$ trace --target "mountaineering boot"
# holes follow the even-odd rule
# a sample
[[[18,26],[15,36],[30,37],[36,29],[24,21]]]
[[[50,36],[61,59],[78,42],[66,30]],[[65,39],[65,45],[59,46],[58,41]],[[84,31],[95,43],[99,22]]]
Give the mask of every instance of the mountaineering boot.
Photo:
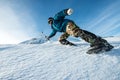
[[[100,45],[102,46],[96,46],[90,47],[92,48],[88,50],[87,53],[90,54],[96,53],[96,54],[100,52],[101,52],[105,51],[102,49],[106,47],[104,46]]]
[[[76,45],[70,42],[65,39],[61,40],[59,40],[61,44],[65,45],[76,46]]]
[[[88,54],[97,53],[109,51],[113,48],[115,48],[113,46],[109,44],[106,40],[101,38],[102,37],[98,37],[94,43],[94,44],[89,45],[91,46],[91,50],[90,48],[87,52]]]

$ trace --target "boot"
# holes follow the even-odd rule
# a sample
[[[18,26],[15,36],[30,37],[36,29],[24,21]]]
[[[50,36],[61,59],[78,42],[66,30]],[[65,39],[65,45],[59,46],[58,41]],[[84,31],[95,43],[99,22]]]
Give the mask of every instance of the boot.
[[[76,46],[76,45],[70,42],[65,39],[61,40],[59,40],[61,44],[65,45]]]
[[[87,51],[88,54],[92,54],[95,53],[96,54],[103,51],[104,50],[102,49],[106,47],[102,45],[97,45],[92,47],[90,47],[92,48]]]
[[[113,48],[115,48],[111,45],[105,40],[100,37],[98,37],[93,44],[90,45],[91,47],[90,51],[89,49],[87,53],[89,54],[96,53],[109,51]]]

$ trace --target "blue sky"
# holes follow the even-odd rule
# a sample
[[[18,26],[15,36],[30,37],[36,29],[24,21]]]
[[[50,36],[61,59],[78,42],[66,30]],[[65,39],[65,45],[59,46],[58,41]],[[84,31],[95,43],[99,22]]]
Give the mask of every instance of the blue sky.
[[[119,6],[120,4],[120,0],[0,0],[0,39],[0,44],[7,44],[18,43],[25,40],[35,37],[39,37],[40,33],[40,32],[44,32],[44,34],[48,35],[51,33],[51,29],[47,22],[48,17],[53,16],[58,12],[64,9],[68,8],[72,8],[74,11],[72,15],[70,16],[65,17],[72,20],[81,28],[87,30],[96,34],[97,35],[104,37],[109,36],[120,36],[120,10]],[[57,39],[60,35],[60,33],[58,33],[53,39],[57,40]]]

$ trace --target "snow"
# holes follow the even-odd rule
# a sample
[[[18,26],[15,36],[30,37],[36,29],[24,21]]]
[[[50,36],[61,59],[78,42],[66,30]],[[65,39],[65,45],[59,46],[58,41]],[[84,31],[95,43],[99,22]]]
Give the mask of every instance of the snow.
[[[119,43],[120,45],[120,37],[108,37],[104,39],[108,40],[110,42],[115,43]]]
[[[60,42],[56,41],[48,41],[41,44],[27,44],[7,45],[0,45],[0,80],[120,80],[120,38],[117,38],[111,37],[106,39],[115,47],[112,51],[99,54],[86,54],[87,49],[88,51],[89,45],[90,44],[83,42],[77,42],[75,43],[79,46],[64,46],[58,43]]]
[[[47,41],[46,36],[42,33],[40,33],[40,37],[38,38],[32,38],[32,39],[21,42],[20,44],[41,44],[46,42]]]

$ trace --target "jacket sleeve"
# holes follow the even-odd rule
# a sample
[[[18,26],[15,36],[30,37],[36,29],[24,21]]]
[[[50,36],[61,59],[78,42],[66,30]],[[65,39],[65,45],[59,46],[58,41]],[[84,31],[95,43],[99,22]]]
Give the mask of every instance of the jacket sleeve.
[[[58,32],[54,30],[53,29],[52,33],[47,37],[50,38],[54,36],[56,36],[54,35]]]
[[[67,16],[68,15],[67,12],[68,9],[65,9],[57,13],[54,17],[55,21],[56,20],[64,19],[66,15]]]

